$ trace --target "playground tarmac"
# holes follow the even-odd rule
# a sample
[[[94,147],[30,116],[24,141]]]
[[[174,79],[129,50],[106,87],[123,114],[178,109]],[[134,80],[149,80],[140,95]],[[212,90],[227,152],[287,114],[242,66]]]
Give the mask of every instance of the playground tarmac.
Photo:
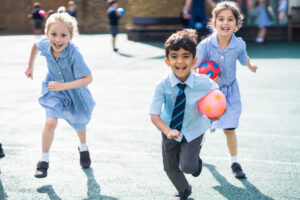
[[[41,133],[45,119],[45,112],[38,102],[42,82],[46,73],[46,62],[44,57],[38,55],[35,65],[34,80],[27,79],[24,74],[28,61],[31,47],[37,39],[34,35],[0,36],[0,125],[1,129],[0,141],[3,145],[6,155],[0,162],[0,200],[142,200],[165,200],[172,199],[175,189],[163,171],[161,151],[161,135],[151,122],[148,113],[153,91],[157,82],[171,71],[164,63],[164,54],[163,43],[145,43],[128,41],[126,34],[119,34],[117,42],[119,53],[112,52],[110,34],[96,34],[94,35],[81,35],[74,39],[74,43],[78,46],[91,70],[95,81],[89,86],[96,102],[91,121],[87,128],[87,139],[91,155],[92,165],[90,169],[82,169],[79,164],[79,156],[77,148],[79,141],[73,129],[63,120],[59,120],[50,154],[50,166],[47,179],[36,179],[33,175],[41,153]],[[245,67],[238,64],[237,75],[240,87],[243,105],[243,110],[239,128],[237,132],[239,145],[239,159],[248,178],[241,181],[233,177],[229,164],[225,137],[221,130],[214,133],[206,132],[206,139],[201,155],[204,165],[201,175],[197,178],[187,175],[193,192],[189,200],[221,200],[226,199],[230,200],[287,199],[293,200],[300,199],[300,82],[300,43],[289,43],[281,42],[262,45],[249,43],[248,52],[253,63],[257,64],[259,68],[256,74],[252,73]]]

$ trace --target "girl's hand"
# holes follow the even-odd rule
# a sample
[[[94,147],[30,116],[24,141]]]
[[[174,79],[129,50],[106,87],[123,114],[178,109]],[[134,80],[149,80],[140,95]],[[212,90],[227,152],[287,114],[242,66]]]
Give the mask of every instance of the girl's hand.
[[[31,78],[32,81],[33,79],[33,68],[32,67],[28,67],[25,72],[25,76],[26,74],[27,78]]]
[[[258,67],[255,65],[249,65],[249,69],[253,72],[256,73],[256,71]]]
[[[213,80],[217,83],[218,83],[220,79],[220,77],[218,76],[214,79]]]
[[[207,118],[213,121],[219,120],[226,112],[227,110],[226,108],[225,110],[220,117],[216,118],[209,118],[209,117]]]
[[[167,133],[167,138],[169,139],[176,138],[176,139],[180,138],[180,132],[176,129],[172,130]]]
[[[59,82],[53,81],[49,81],[48,83],[48,87],[50,90],[51,91],[59,91],[64,90],[63,85],[64,84]]]

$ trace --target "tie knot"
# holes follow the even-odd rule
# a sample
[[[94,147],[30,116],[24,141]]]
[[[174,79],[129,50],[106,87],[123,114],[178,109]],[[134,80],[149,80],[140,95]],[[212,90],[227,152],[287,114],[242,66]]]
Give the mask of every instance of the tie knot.
[[[180,89],[184,90],[186,86],[186,84],[178,83],[177,85]]]

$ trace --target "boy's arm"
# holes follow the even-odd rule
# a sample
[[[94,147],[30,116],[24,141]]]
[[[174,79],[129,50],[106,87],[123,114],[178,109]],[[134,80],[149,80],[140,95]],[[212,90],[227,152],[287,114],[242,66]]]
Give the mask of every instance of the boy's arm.
[[[39,51],[36,46],[36,43],[34,43],[32,47],[29,60],[27,70],[26,68],[25,74],[27,77],[28,78],[34,79],[33,78],[33,68],[36,56],[37,55]]]
[[[251,71],[255,73],[258,67],[255,65],[251,64],[250,59],[248,56],[248,61],[247,66]]]
[[[180,135],[179,131],[175,129],[173,130],[168,126],[166,125],[159,115],[153,115],[152,113],[151,118],[151,120],[154,125],[165,135],[166,135],[168,139],[176,138],[176,139],[180,137]]]
[[[72,89],[79,88],[89,84],[93,81],[93,78],[91,74],[88,75],[81,78],[70,82],[62,83],[54,81],[49,81],[48,84],[48,88],[52,91],[58,91]]]

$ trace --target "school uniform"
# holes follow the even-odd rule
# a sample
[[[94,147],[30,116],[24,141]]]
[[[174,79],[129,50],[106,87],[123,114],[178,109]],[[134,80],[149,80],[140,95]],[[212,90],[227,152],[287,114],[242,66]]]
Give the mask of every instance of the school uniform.
[[[46,57],[48,72],[45,79],[42,84],[42,95],[39,99],[39,103],[46,109],[46,116],[65,119],[75,130],[81,130],[85,128],[90,119],[95,103],[91,94],[87,86],[84,86],[79,88],[60,91],[50,91],[48,84],[49,81],[56,81],[62,83],[74,81],[90,74],[91,73],[81,54],[77,48],[71,43],[61,52],[58,58],[54,58],[51,51],[51,46],[48,38],[44,38],[37,42],[36,46],[41,51],[41,55]]]
[[[237,128],[239,123],[239,119],[241,114],[242,109],[240,93],[236,76],[236,59],[243,65],[247,65],[248,61],[248,56],[246,50],[246,45],[242,38],[237,37],[233,34],[229,44],[223,51],[218,44],[217,34],[215,32],[213,35],[207,38],[197,45],[196,56],[198,60],[194,67],[198,68],[201,63],[208,61],[213,61],[217,63],[221,69],[221,74],[220,79],[218,83],[220,89],[224,94],[226,98],[227,104],[227,110],[223,116],[219,120],[212,122],[211,129],[213,130],[217,128],[225,129],[230,128]]]
[[[267,12],[266,8],[262,6],[257,6],[256,10],[258,14],[258,26],[259,28],[263,28],[271,25],[271,22]]]
[[[190,187],[183,173],[193,173],[198,169],[199,163],[199,155],[203,134],[210,126],[209,120],[201,114],[197,107],[197,104],[199,100],[212,90],[218,87],[214,81],[210,80],[208,76],[196,74],[191,72],[188,78],[184,83],[187,85],[184,91],[186,100],[183,123],[182,124],[182,128],[180,132],[180,138],[176,139],[169,139],[162,133],[162,149],[164,169],[177,190],[182,192]],[[158,83],[155,90],[150,108],[149,115],[159,115],[166,125],[170,125],[173,111],[177,95],[178,95],[179,91],[177,84],[181,82],[172,71],[168,76]]]

